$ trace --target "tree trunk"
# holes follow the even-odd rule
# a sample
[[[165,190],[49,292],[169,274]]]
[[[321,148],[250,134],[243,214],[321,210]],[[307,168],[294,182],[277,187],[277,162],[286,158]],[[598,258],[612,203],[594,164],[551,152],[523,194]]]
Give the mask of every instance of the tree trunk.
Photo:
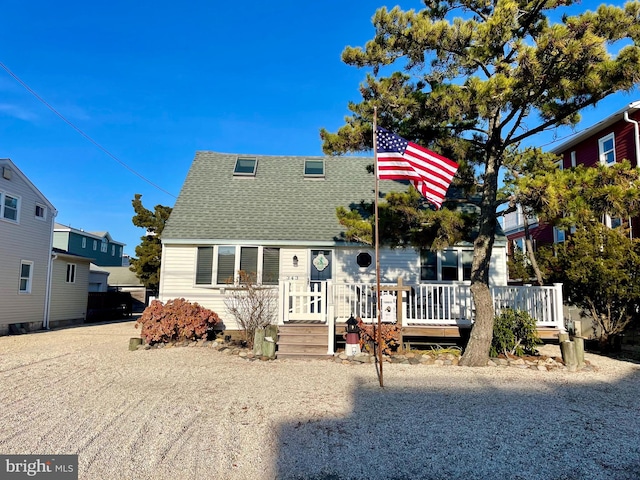
[[[471,331],[469,341],[460,360],[460,365],[474,367],[487,366],[489,358],[489,353],[493,336],[494,310],[493,303],[488,285],[479,282],[472,284],[471,289],[476,309],[475,314],[475,322]]]
[[[475,307],[475,320],[470,335],[469,341],[460,360],[460,365],[474,367],[487,366],[493,333],[495,311],[489,287],[489,275],[491,255],[494,243],[497,223],[496,210],[497,187],[498,183],[499,158],[495,153],[488,155],[484,176],[485,182],[480,214],[478,219],[479,227],[478,235],[474,243],[474,253],[471,276],[471,291]]]
[[[536,277],[537,285],[542,287],[543,281],[542,274],[536,260],[535,254],[533,250],[533,243],[531,239],[528,220],[528,212],[525,212],[523,208],[523,224],[525,236],[526,253],[531,263],[532,268]]]

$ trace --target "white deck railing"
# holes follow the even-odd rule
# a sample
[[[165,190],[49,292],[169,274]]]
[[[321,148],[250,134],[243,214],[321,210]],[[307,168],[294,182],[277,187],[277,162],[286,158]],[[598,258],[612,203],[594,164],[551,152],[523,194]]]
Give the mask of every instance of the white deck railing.
[[[345,322],[350,316],[359,317],[365,322],[377,321],[376,285],[368,283],[349,283],[315,282],[310,285],[304,282],[282,281],[280,285],[281,322],[301,320],[326,323]],[[402,293],[403,297],[402,310],[402,325],[407,326],[444,325],[470,325],[473,321],[475,313],[469,282],[463,283],[440,283],[408,285],[409,290]],[[564,330],[562,304],[562,284],[538,287],[530,286],[502,286],[490,287],[497,315],[503,308],[511,308],[526,311],[535,319],[539,327],[552,327]],[[381,285],[381,293],[396,296],[397,292],[388,289],[388,285]]]

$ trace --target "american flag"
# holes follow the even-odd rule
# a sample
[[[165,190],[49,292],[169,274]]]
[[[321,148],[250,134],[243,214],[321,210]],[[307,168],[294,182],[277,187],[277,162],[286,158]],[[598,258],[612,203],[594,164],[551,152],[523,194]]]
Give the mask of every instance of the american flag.
[[[458,168],[457,163],[392,133],[382,127],[377,127],[377,155],[378,179],[405,180],[410,180],[416,188],[424,197],[438,208],[440,208],[450,184]]]

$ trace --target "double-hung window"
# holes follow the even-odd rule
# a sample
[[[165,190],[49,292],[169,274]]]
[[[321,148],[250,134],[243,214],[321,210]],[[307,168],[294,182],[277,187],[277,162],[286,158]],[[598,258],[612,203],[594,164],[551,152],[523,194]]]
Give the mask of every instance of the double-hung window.
[[[106,238],[103,238],[101,244],[101,252],[103,253],[107,253],[108,249],[108,242]]]
[[[218,246],[214,247],[198,247],[197,252],[195,285],[225,285],[237,283],[239,279],[239,271],[245,272],[251,280],[259,284],[270,285],[277,285],[279,277],[280,250],[276,248],[251,246]]]
[[[27,294],[31,293],[32,286],[33,268],[33,261],[28,261],[22,260],[20,266],[19,289],[19,293],[23,294]]]
[[[19,216],[20,201],[19,197],[6,193],[0,191],[0,218],[13,222],[17,223]]]
[[[76,264],[69,263],[67,264],[66,277],[66,283],[75,283],[76,275]]]
[[[471,271],[473,259],[473,250],[463,250],[454,249],[435,252],[428,250],[422,250],[420,256],[420,278],[422,282],[437,281],[456,281],[463,280],[467,281],[471,279]]]
[[[616,162],[614,134],[610,133],[604,137],[600,138],[598,142],[599,146],[599,153],[600,163],[607,165],[611,165]]]

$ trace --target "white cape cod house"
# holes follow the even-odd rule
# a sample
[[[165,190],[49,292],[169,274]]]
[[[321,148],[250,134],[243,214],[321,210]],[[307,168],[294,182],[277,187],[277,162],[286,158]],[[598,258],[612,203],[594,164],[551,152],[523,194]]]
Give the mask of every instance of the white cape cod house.
[[[336,215],[336,207],[354,207],[373,200],[375,179],[366,169],[373,163],[372,157],[322,157],[238,155],[199,151],[196,156],[162,235],[163,252],[159,296],[160,301],[183,297],[213,310],[222,318],[226,331],[239,330],[233,317],[227,313],[224,300],[239,270],[257,272],[258,283],[278,289],[279,309],[277,321],[279,328],[278,355],[334,353],[336,334],[340,339],[346,320],[352,315],[371,321],[376,318],[375,251],[368,246],[346,241]],[[469,279],[473,250],[472,243],[463,243],[439,252],[420,251],[412,248],[380,248],[382,290],[400,282],[405,286],[398,304],[405,337],[461,337],[473,321],[473,306],[469,291]],[[491,261],[490,280],[497,306],[527,308],[538,318],[539,326],[557,330],[562,324],[560,288],[548,287],[537,290],[535,299],[525,287],[507,287],[506,246],[504,235],[499,234]],[[380,181],[381,192],[405,190],[407,186],[395,181]]]

